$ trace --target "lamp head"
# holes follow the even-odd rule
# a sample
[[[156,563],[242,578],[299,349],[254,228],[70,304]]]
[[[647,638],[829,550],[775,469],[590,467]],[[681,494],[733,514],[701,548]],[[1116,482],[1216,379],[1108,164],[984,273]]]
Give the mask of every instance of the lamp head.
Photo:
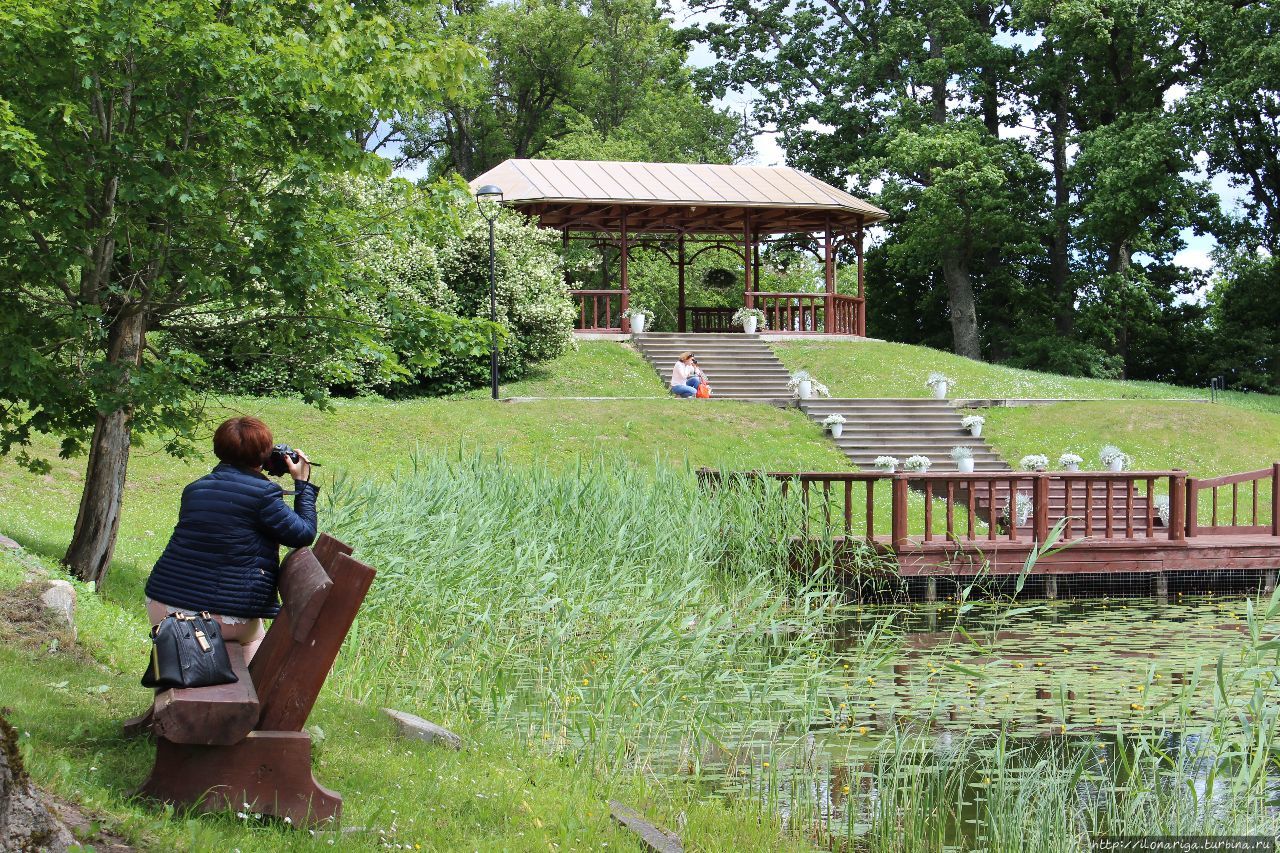
[[[504,192],[498,187],[491,184],[481,186],[475,190],[475,194],[477,205],[483,216],[491,222],[496,216],[496,206],[502,202]]]

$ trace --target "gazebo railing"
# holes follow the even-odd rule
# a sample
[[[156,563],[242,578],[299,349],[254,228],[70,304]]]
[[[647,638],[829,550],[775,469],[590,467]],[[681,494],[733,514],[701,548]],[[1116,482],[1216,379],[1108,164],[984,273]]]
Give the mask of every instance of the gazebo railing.
[[[860,298],[820,292],[791,293],[771,292],[758,292],[750,294],[756,307],[765,312],[765,331],[779,333],[823,333],[848,335],[863,334],[862,313],[864,309],[864,300]],[[831,301],[831,315],[828,319],[827,299]]]
[[[629,291],[613,289],[574,289],[569,291],[570,297],[578,303],[578,317],[576,328],[581,331],[620,332],[622,328],[622,307],[624,294],[629,296]]]

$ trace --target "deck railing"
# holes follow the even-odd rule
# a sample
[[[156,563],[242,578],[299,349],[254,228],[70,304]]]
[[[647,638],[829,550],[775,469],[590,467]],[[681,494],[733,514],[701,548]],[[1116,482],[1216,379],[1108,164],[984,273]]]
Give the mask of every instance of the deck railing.
[[[690,316],[690,329],[695,333],[710,333],[742,331],[741,327],[733,325],[732,318],[737,309],[720,307],[694,307],[688,309]]]
[[[629,291],[609,289],[574,289],[569,291],[571,298],[577,302],[579,308],[576,329],[584,331],[620,332],[622,321],[622,301],[624,295],[629,295]]]
[[[821,292],[788,293],[776,292],[759,292],[750,294],[756,307],[765,313],[766,331],[783,333],[820,332],[835,334],[862,334],[861,316],[864,305],[864,299],[838,294],[828,294]],[[831,311],[828,319],[827,299],[831,300]]]
[[[1241,534],[1260,533],[1280,536],[1280,464],[1275,462],[1270,468],[1206,479],[1188,478],[1186,501],[1187,536],[1223,534]],[[1220,507],[1219,491],[1230,486],[1230,523],[1225,520],[1226,506]],[[1211,522],[1207,525],[1200,525],[1202,495],[1209,491],[1208,508]],[[1264,512],[1269,500],[1270,512]]]
[[[1064,538],[1110,541],[1184,540],[1187,474],[1181,471],[1058,473],[948,473],[778,472],[759,474],[725,474],[705,469],[699,472],[706,482],[719,483],[735,478],[778,481],[783,499],[799,501],[801,534],[861,539],[900,552],[932,543],[983,546],[1006,542],[1045,543],[1053,526],[1067,518]],[[1163,480],[1170,500],[1170,521],[1161,527],[1154,507],[1157,487]]]

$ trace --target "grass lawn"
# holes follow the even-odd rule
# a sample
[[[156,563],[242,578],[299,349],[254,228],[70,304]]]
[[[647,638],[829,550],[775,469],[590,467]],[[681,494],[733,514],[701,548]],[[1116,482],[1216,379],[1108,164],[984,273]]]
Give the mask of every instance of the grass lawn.
[[[576,349],[555,360],[532,367],[525,377],[509,383],[500,381],[500,395],[506,397],[667,397],[667,391],[658,375],[643,357],[627,344],[607,341],[579,341]],[[473,399],[489,397],[491,393],[488,387],[470,391],[460,396]]]
[[[314,477],[323,487],[337,476],[381,478],[408,464],[416,447],[432,453],[498,454],[514,463],[568,467],[599,457],[648,468],[656,457],[676,466],[726,466],[734,469],[843,470],[849,467],[845,458],[799,411],[731,401],[691,401],[668,398],[651,401],[548,401],[496,404],[488,400],[336,401],[334,412],[323,412],[293,401],[251,398],[229,401],[223,409],[209,412],[213,422],[236,413],[260,415],[272,426],[277,440],[301,447],[323,465]],[[165,544],[174,524],[181,488],[216,464],[205,443],[199,461],[183,462],[170,458],[154,442],[133,451],[111,584],[129,583],[128,595],[140,594],[139,584]],[[36,448],[54,462],[51,474],[34,476],[7,458],[0,461],[0,531],[46,557],[61,557],[72,532],[83,480],[85,459],[57,460],[55,441],[43,440]]]
[[[1223,406],[1136,401],[1123,403],[1101,402],[1062,403],[1044,407],[984,409],[987,420],[982,434],[1006,459],[1016,461],[1026,454],[1043,453],[1055,462],[1058,455],[1069,450],[1085,457],[1086,466],[1099,467],[1098,452],[1103,443],[1113,443],[1133,457],[1133,469],[1158,470],[1181,469],[1201,478],[1268,467],[1280,458],[1280,415],[1248,411],[1236,411]]]
[[[939,370],[957,381],[948,394],[953,398],[1154,399],[1208,399],[1208,389],[1180,387],[1161,383],[1090,379],[1043,373],[977,362],[950,353],[919,346],[885,342],[807,341],[774,342],[774,350],[790,371],[806,370],[829,387],[834,397],[927,397],[931,393],[924,383],[930,373]],[[1230,404],[1242,408],[1280,413],[1280,397],[1229,392],[1224,396]]]

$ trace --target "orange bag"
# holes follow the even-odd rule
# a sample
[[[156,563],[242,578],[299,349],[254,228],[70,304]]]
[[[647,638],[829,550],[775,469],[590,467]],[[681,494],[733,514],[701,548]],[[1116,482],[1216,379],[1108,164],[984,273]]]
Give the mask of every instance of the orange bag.
[[[704,381],[698,386],[695,397],[704,399],[711,397],[711,391],[708,382]]]

